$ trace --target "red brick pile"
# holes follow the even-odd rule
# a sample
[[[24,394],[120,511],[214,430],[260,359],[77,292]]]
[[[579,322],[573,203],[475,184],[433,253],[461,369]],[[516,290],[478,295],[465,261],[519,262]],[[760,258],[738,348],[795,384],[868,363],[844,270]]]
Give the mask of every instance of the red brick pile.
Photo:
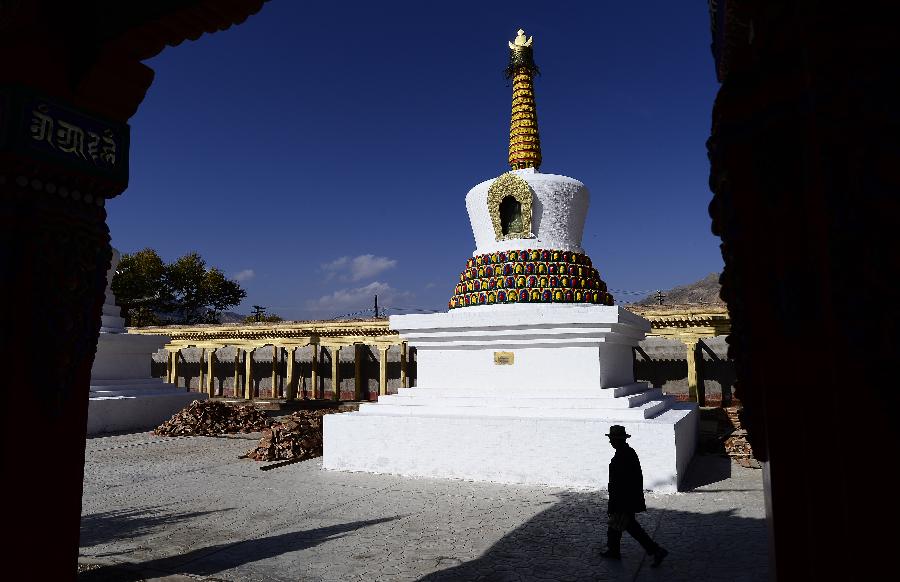
[[[347,411],[340,409],[324,409],[320,410],[305,410],[294,412],[286,420],[274,423],[271,427],[263,430],[263,435],[257,446],[246,453],[246,457],[259,461],[296,460],[304,460],[321,456],[323,452],[322,419],[324,415]]]
[[[271,419],[263,412],[250,405],[235,405],[219,401],[203,400],[195,400],[186,407],[152,431],[154,434],[162,436],[185,436],[189,435],[216,436],[223,434],[258,432],[267,428],[271,423]]]

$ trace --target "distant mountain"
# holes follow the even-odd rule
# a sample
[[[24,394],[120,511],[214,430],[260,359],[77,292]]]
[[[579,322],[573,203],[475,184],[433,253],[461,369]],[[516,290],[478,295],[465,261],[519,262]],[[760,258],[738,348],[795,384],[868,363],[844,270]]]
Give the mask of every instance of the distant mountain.
[[[225,311],[220,313],[220,323],[240,323],[248,316],[233,312],[229,311]]]
[[[713,273],[696,282],[661,292],[664,294],[663,305],[725,305],[719,296],[721,287],[719,280],[720,273]],[[635,302],[635,304],[648,306],[659,304],[655,293]]]

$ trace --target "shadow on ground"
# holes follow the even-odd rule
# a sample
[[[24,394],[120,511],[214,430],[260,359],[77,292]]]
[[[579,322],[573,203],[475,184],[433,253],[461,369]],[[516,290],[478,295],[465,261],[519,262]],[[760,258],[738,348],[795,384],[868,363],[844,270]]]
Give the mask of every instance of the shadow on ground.
[[[194,512],[174,512],[167,510],[165,506],[156,506],[134,510],[115,510],[82,516],[80,531],[80,547],[90,547],[125,538],[142,537],[160,528],[168,528],[183,522],[188,522],[194,519],[214,512],[210,511]]]
[[[492,582],[634,580],[642,573],[659,580],[702,580],[706,582],[764,582],[768,579],[765,520],[738,517],[733,509],[705,514],[670,510],[653,510],[639,515],[638,519],[648,533],[671,553],[659,569],[649,570],[649,561],[638,544],[626,534],[622,541],[623,561],[607,560],[597,554],[606,544],[606,495],[598,492],[561,493],[557,503],[505,536],[478,558],[464,563],[451,556],[444,556],[435,568],[458,564],[422,577],[419,582],[487,581]],[[758,555],[759,559],[742,560],[741,568],[736,569],[728,557],[736,552]]]
[[[607,492],[559,492],[556,501],[543,501],[535,516],[506,534],[476,558],[462,548],[462,540],[447,539],[433,561],[421,562],[423,554],[411,543],[404,548],[404,532],[398,532],[397,551],[390,559],[410,567],[400,569],[419,578],[420,582],[485,580],[491,582],[557,580],[702,580],[706,582],[761,582],[768,579],[766,520],[741,516],[732,501],[716,499],[730,491],[761,491],[762,483],[741,473],[732,481],[732,463],[727,457],[700,454],[691,461],[680,493],[664,502],[667,509],[652,508],[637,518],[652,537],[671,552],[659,570],[651,570],[641,548],[626,534],[622,547],[625,558],[620,562],[604,560],[596,553],[605,545]],[[279,567],[278,556],[311,548],[330,540],[352,537],[356,530],[398,520],[400,515],[218,544],[130,564],[83,564],[77,580],[84,582],[117,581],[132,582],[174,574],[242,580],[247,574],[246,564],[268,560],[272,562],[255,566],[256,573]],[[186,523],[206,512],[178,513],[165,506],[135,511],[111,511],[84,516],[82,526],[82,547],[97,546],[120,539],[145,538],[179,523]],[[346,573],[348,565],[356,576],[375,582],[387,580],[364,570],[371,564],[342,562],[340,571]],[[427,533],[430,524],[422,522],[415,525]],[[328,576],[328,563],[322,563],[321,574]],[[297,558],[310,560],[314,552]],[[288,572],[272,570],[284,576]]]
[[[338,525],[275,535],[233,543],[228,543],[204,547],[182,554],[142,562],[116,565],[106,565],[80,572],[77,579],[81,582],[137,582],[153,577],[160,577],[174,574],[208,576],[249,563],[272,558],[285,553],[306,549],[327,541],[343,537],[354,530],[398,519],[402,516],[359,521]]]
[[[698,455],[694,456],[690,462],[682,482],[679,487],[679,491],[686,492],[723,481],[731,477],[732,471],[732,461],[729,457],[722,455]]]

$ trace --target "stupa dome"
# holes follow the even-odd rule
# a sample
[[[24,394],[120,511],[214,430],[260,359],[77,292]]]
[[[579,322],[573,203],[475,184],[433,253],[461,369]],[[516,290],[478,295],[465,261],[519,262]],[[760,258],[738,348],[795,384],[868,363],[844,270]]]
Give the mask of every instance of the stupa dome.
[[[539,173],[533,167],[520,170],[514,170],[497,178],[485,181],[472,188],[466,196],[466,205],[476,245],[473,255],[485,254],[503,250],[548,249],[583,253],[582,239],[586,215],[590,200],[590,194],[584,184],[577,180],[566,176]],[[504,221],[507,217],[501,212],[504,200],[517,203],[518,214],[523,222],[520,232],[510,231]]]

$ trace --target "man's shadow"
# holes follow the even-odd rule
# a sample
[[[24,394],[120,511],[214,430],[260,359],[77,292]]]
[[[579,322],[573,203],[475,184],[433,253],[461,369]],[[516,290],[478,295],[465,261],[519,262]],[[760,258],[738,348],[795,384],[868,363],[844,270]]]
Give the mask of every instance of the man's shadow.
[[[628,535],[622,541],[622,560],[604,559],[597,554],[605,546],[607,497],[605,492],[567,492],[558,494],[559,501],[501,539],[476,559],[460,564],[458,558],[443,555],[435,567],[455,563],[459,564],[421,577],[418,582],[454,582],[466,580],[487,580],[494,582],[533,580],[634,580],[641,569],[648,568],[649,560],[641,547]],[[637,518],[652,536],[669,550],[669,556],[658,570],[647,570],[663,580],[672,577],[702,579],[706,582],[768,579],[767,560],[743,560],[738,567],[732,557],[721,551],[723,542],[740,548],[748,556],[767,555],[767,532],[765,520],[737,516],[734,509],[709,513],[652,509]],[[710,571],[728,572],[728,578],[710,578]],[[741,531],[741,538],[730,540],[736,531]],[[735,567],[741,568],[739,574],[730,570]],[[684,532],[695,532],[688,537]]]
[[[330,540],[341,538],[354,530],[399,519],[404,516],[383,518],[359,521],[309,530],[289,532],[260,538],[203,547],[182,554],[142,562],[102,566],[79,574],[79,582],[138,582],[149,578],[177,574],[208,576],[249,563],[268,559],[290,552],[306,549]]]

